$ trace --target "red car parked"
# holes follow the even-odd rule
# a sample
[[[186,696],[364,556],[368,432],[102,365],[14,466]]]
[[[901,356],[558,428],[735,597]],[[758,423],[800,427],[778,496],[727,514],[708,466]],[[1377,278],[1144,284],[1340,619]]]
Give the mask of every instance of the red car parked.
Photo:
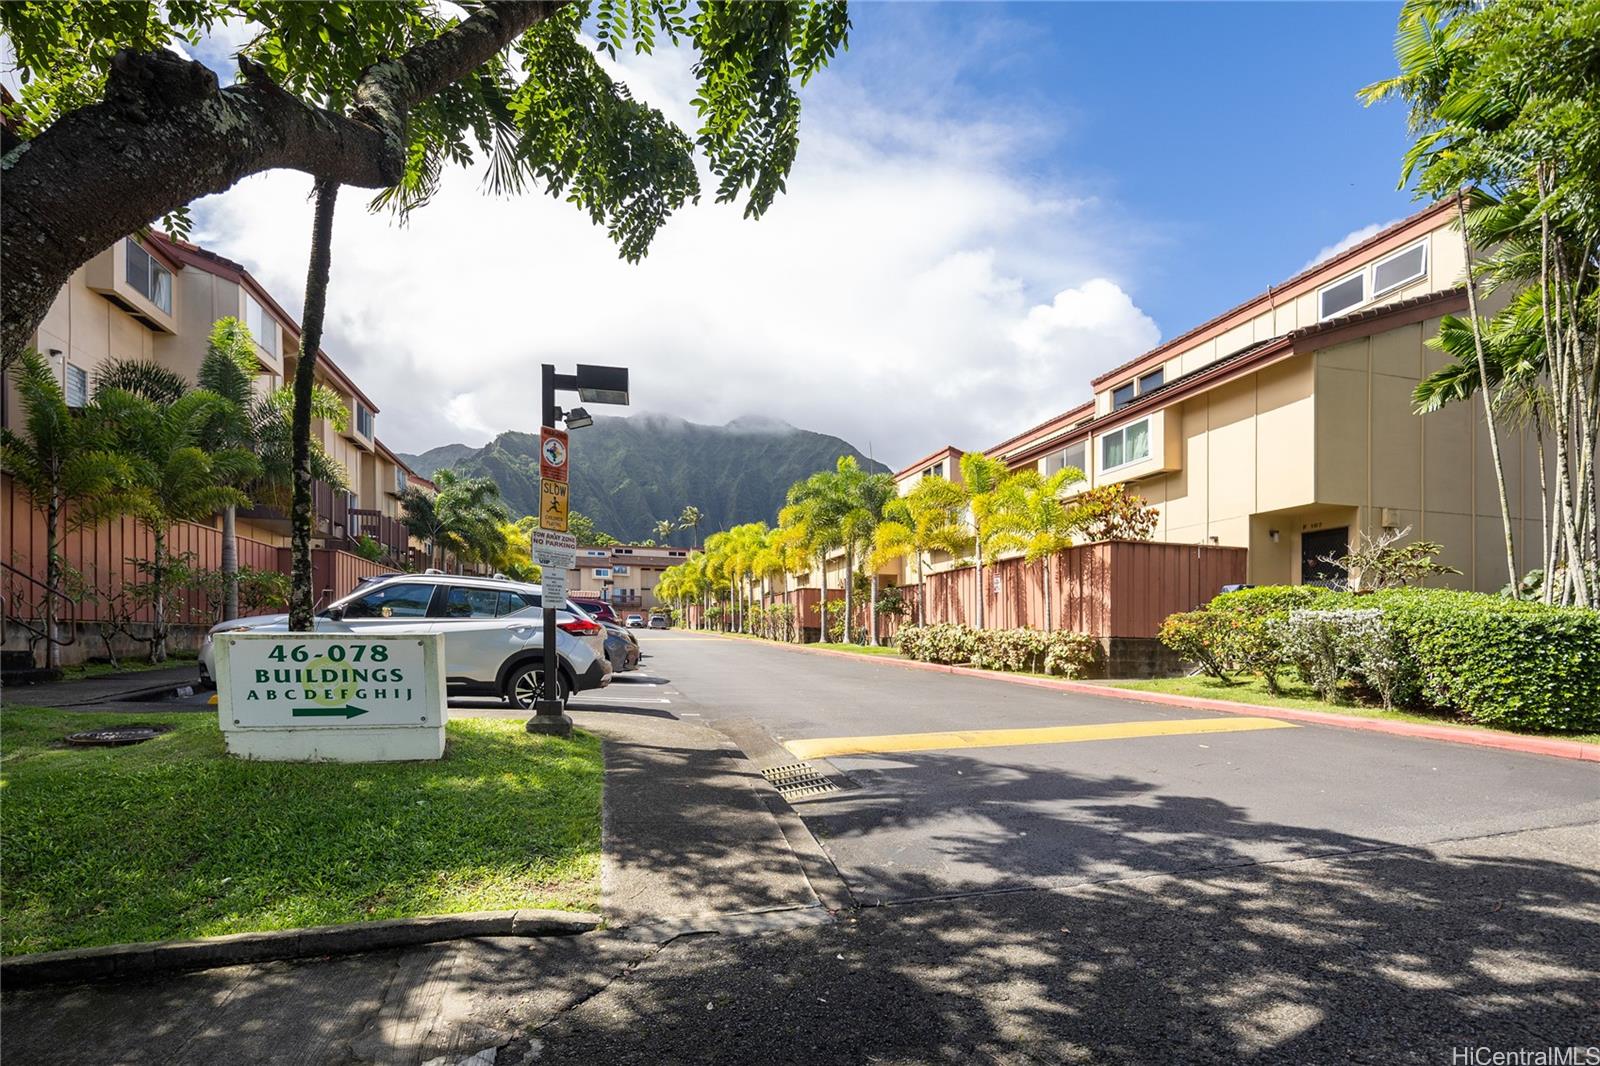
[[[598,599],[572,597],[571,601],[580,607],[595,619],[620,625],[620,620],[608,602]]]

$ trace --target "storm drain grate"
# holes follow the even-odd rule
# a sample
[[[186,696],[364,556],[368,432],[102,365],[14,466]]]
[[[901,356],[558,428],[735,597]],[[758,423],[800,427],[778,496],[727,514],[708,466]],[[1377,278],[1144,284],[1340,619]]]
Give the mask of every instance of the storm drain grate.
[[[783,797],[790,799],[820,795],[840,791],[840,787],[806,761],[763,769],[762,774]]]

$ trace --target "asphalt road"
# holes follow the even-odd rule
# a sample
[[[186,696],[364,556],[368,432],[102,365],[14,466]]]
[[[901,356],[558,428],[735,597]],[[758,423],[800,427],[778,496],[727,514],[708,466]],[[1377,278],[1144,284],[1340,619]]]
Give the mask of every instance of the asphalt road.
[[[713,937],[668,945],[536,1031],[537,1062],[1451,1063],[1600,1043],[1600,767],[1325,727],[1303,727],[842,756],[830,760],[860,788],[795,804],[862,906],[829,925],[743,939]],[[1099,699],[679,633],[649,636],[648,664],[673,715],[783,742],[943,731],[1209,719],[1204,713]]]
[[[1061,887],[1105,880],[1412,847],[1538,828],[1600,825],[1600,766],[1353,730],[1261,720],[1266,729],[1169,735],[835,756],[827,760],[860,788],[797,802],[797,810],[829,853],[860,904],[1027,887]],[[890,734],[891,750],[929,732],[1182,722],[1195,729],[1236,726],[1237,716],[1065,693],[844,657],[808,654],[760,643],[673,633],[648,636],[649,670],[673,683],[672,712],[719,727],[747,719],[781,743]]]

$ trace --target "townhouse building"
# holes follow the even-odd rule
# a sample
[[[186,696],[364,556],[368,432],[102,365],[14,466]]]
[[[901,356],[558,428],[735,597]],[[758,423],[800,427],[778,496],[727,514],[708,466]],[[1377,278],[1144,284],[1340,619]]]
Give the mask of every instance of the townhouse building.
[[[56,371],[70,406],[85,406],[92,392],[96,370],[111,360],[150,359],[195,381],[214,322],[231,315],[244,322],[252,334],[258,363],[257,386],[264,394],[292,381],[300,356],[299,324],[241,264],[191,243],[153,233],[116,242],[75,272],[39,326],[34,345]],[[344,429],[319,418],[312,431],[326,450],[347,471],[348,492],[320,482],[314,486],[315,547],[349,549],[365,535],[382,545],[384,562],[401,567],[412,560],[413,546],[400,518],[400,497],[416,475],[377,437],[378,406],[326,352],[319,353],[316,380],[339,397],[347,409]],[[275,547],[289,545],[289,519],[281,509],[263,504],[239,513],[237,533]],[[16,398],[8,383],[0,416],[9,425],[20,419]]]
[[[1047,474],[1069,465],[1085,472],[1080,488],[1119,484],[1156,507],[1158,540],[1248,548],[1248,581],[1259,584],[1331,580],[1340,574],[1332,562],[1362,538],[1393,529],[1443,544],[1440,561],[1462,571],[1439,583],[1484,591],[1497,591],[1506,580],[1501,513],[1481,403],[1455,404],[1424,416],[1413,412],[1413,388],[1448,360],[1429,345],[1444,314],[1467,314],[1464,247],[1451,202],[1433,205],[1092,380],[1093,399],[988,449],[1013,469],[1033,467]],[[1540,565],[1539,460],[1533,433],[1502,426],[1500,442],[1521,573]]]
[[[598,598],[608,601],[617,612],[647,613],[658,605],[654,590],[664,570],[685,560],[690,553],[690,549],[639,545],[613,545],[606,547],[579,548],[575,568],[568,571],[568,584],[572,595]]]
[[[1481,403],[1459,403],[1421,417],[1413,411],[1412,391],[1447,358],[1428,345],[1444,315],[1467,313],[1464,246],[1449,202],[1430,206],[1092,380],[1092,398],[994,445],[985,452],[1015,470],[1033,468],[1046,475],[1071,466],[1086,476],[1067,492],[1120,484],[1157,510],[1156,541],[1248,548],[1248,581],[1259,584],[1329,581],[1341,575],[1329,560],[1383,530],[1403,530],[1444,545],[1438,560],[1462,572],[1433,580],[1454,587],[1496,592],[1506,581],[1500,508]],[[1541,534],[1538,450],[1532,432],[1501,426],[1500,440],[1521,573],[1537,567]],[[895,473],[902,494],[928,475],[959,476],[959,449],[947,446]],[[883,579],[905,583],[916,580],[910,560],[884,569]],[[955,561],[941,555],[930,560],[931,569],[947,568]],[[829,564],[830,586],[840,577]]]

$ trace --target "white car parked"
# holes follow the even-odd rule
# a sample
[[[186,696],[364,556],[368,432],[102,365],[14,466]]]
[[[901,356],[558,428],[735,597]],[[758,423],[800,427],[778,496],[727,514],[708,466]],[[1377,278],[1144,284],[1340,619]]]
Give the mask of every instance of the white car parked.
[[[432,574],[400,574],[365,585],[317,613],[315,631],[373,635],[443,633],[447,688],[450,695],[503,697],[518,707],[531,708],[543,681],[543,617],[541,586],[502,579]],[[604,652],[605,630],[578,607],[567,602],[557,613],[560,692],[564,702],[574,693],[609,685],[613,669]],[[198,664],[202,683],[210,684],[215,676],[213,636],[222,632],[287,632],[287,614],[274,614],[227,620],[211,628],[202,645]]]

